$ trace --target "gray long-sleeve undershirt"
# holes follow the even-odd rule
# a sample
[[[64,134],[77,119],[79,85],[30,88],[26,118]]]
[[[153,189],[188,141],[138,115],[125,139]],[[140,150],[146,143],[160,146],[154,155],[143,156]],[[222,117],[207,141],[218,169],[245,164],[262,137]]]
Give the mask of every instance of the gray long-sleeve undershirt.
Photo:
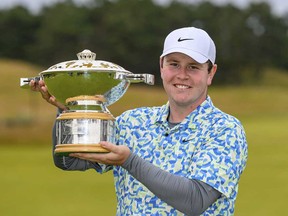
[[[212,204],[218,199],[221,193],[213,188],[207,184],[203,182],[195,180],[191,180],[183,177],[174,175],[161,169],[157,167],[145,160],[132,153],[122,166],[125,169],[135,178],[143,184],[153,193],[159,198],[175,208],[180,211],[188,215],[199,215],[203,212]]]

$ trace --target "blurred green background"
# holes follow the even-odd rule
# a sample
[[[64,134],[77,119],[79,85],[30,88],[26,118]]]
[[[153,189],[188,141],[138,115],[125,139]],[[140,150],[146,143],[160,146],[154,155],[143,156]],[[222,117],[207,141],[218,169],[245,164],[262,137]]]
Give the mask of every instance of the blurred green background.
[[[269,5],[262,1],[252,1],[246,8],[238,8],[231,4],[219,6],[208,1],[186,4],[174,1],[164,6],[157,5],[151,0],[91,0],[89,4],[80,6],[72,0],[65,0],[43,8],[38,14],[31,13],[27,8],[20,6],[0,10],[0,102],[0,160],[1,176],[0,215],[9,216],[115,215],[116,205],[112,172],[101,175],[91,170],[84,172],[67,172],[57,169],[53,164],[51,146],[51,130],[56,114],[56,109],[45,102],[38,93],[20,89],[19,84],[20,77],[33,77],[43,70],[54,64],[76,58],[75,54],[87,48],[97,53],[97,59],[107,60],[120,65],[134,73],[154,73],[157,82],[155,87],[139,84],[131,85],[127,93],[117,102],[108,108],[116,116],[128,109],[143,106],[157,106],[167,102],[167,98],[162,88],[159,73],[159,57],[166,34],[176,28],[192,25],[206,29],[216,42],[218,71],[209,93],[215,105],[240,119],[246,130],[249,149],[248,163],[240,182],[239,193],[236,205],[235,216],[253,216],[288,215],[286,208],[286,201],[288,174],[288,144],[287,140],[288,114],[288,16],[284,14],[280,16],[273,14]]]

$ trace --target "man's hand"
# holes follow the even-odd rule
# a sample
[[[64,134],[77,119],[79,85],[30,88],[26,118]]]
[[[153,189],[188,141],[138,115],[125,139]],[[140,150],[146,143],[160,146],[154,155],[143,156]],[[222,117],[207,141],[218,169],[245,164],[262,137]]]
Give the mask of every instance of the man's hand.
[[[47,87],[44,82],[43,80],[36,82],[33,80],[31,80],[29,84],[32,91],[39,91],[41,94],[43,99],[44,99],[49,103],[63,110],[67,110],[67,109],[64,105],[57,101],[55,97],[49,93]]]
[[[100,143],[101,147],[102,147],[110,151],[109,153],[72,153],[68,156],[80,158],[81,159],[90,161],[109,165],[117,165],[121,166],[128,158],[131,152],[127,146],[120,145],[116,145],[109,142],[101,141]]]

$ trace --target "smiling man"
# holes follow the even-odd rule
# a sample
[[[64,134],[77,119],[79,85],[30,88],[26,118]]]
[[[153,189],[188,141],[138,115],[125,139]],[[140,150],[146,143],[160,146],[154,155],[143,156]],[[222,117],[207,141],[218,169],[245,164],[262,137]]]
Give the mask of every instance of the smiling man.
[[[67,157],[54,155],[54,161],[57,167],[66,170],[79,170],[94,169],[100,173],[113,169],[117,199],[117,215],[229,215],[233,215],[239,180],[247,162],[247,145],[244,130],[240,122],[234,117],[223,112],[214,106],[211,99],[208,95],[208,87],[212,82],[217,69],[215,62],[216,54],[216,49],[213,41],[205,31],[194,27],[186,27],[171,32],[165,39],[163,52],[160,58],[160,70],[164,88],[168,96],[168,103],[159,107],[145,107],[127,111],[117,118],[117,140],[115,144],[107,142],[101,142],[102,146],[110,151],[108,154],[74,153]],[[45,84],[41,81],[38,85],[32,81],[31,85],[33,90],[39,90],[47,101],[63,109],[63,105],[56,102],[54,97],[48,93]],[[54,135],[54,149],[56,143]]]

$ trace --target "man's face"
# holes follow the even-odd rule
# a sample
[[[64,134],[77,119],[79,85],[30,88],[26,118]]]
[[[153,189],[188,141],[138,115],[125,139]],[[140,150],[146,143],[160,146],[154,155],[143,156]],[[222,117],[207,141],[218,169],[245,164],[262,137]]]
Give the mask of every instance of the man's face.
[[[174,105],[182,107],[189,107],[194,109],[202,103],[206,99],[208,86],[212,83],[212,80],[217,68],[215,64],[209,74],[208,69],[208,63],[200,64],[190,57],[184,54],[180,53],[171,53],[166,56],[160,60],[161,69],[161,76],[163,83],[164,88],[167,94],[169,99],[170,105]]]

